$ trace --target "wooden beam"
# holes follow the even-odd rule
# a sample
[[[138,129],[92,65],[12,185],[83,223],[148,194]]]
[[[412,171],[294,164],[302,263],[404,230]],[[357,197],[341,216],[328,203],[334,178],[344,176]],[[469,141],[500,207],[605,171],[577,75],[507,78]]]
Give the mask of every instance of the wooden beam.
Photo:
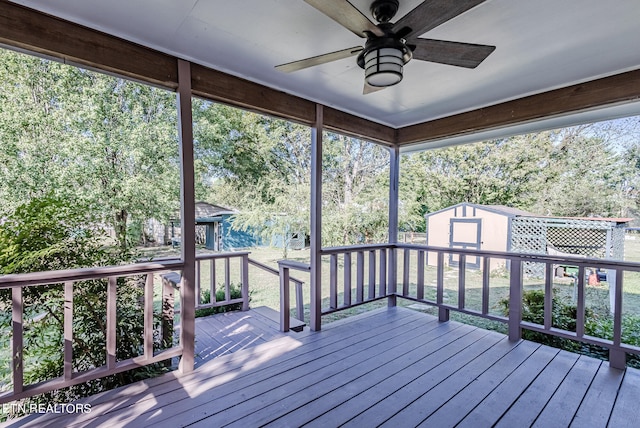
[[[635,70],[522,98],[480,109],[398,129],[398,144],[404,145],[473,133],[551,117],[569,114],[595,108],[640,100],[640,70]]]
[[[177,63],[176,58],[122,39],[9,2],[0,1],[0,43],[13,47],[56,58],[90,68],[95,68],[152,84],[172,88],[177,88]]]
[[[324,125],[326,129],[354,137],[390,146],[394,144],[396,140],[396,130],[388,126],[377,123],[333,108],[324,107]]]
[[[311,101],[240,78],[196,64],[192,64],[192,87],[194,95],[204,98],[242,108],[260,113],[279,117],[307,125],[313,126],[316,118],[316,104]],[[324,107],[324,128],[339,133],[391,146],[395,140],[395,129],[333,108]]]
[[[305,124],[312,125],[315,119],[315,103],[262,85],[196,64],[192,64],[192,90],[194,95],[254,111],[264,114],[269,114]]]

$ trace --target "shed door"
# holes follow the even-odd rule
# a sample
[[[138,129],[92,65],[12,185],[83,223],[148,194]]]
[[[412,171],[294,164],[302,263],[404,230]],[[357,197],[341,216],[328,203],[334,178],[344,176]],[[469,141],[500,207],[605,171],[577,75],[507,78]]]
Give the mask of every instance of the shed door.
[[[468,219],[452,218],[450,221],[449,248],[473,249],[480,250],[481,244],[481,219]],[[466,257],[466,268],[476,269],[480,268],[480,257]],[[449,254],[449,265],[455,267],[459,266],[459,257],[455,254]]]

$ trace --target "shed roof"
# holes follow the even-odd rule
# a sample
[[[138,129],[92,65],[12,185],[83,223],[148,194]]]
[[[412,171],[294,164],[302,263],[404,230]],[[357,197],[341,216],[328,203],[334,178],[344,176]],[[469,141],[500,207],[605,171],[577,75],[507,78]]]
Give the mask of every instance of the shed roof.
[[[511,217],[525,216],[529,216],[533,217],[537,216],[536,214],[515,208],[502,205],[490,205],[476,204],[465,202],[450,206],[434,212],[425,214],[425,218],[429,219],[429,217],[446,211],[460,207],[476,208]]]
[[[216,205],[201,201],[195,203],[195,218],[203,218],[214,217],[224,215],[230,215],[239,213],[236,210]]]

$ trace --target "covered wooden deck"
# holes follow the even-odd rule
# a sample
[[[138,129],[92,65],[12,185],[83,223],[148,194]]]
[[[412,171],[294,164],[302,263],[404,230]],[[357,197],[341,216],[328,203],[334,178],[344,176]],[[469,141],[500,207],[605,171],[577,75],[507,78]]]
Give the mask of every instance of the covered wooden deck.
[[[92,404],[90,414],[29,416],[8,426],[133,426],[137,427],[224,426],[252,427],[257,426],[392,426],[399,427],[422,426],[516,427],[529,426],[597,426],[634,427],[640,425],[640,370],[611,370],[606,362],[525,341],[510,343],[505,335],[453,322],[440,323],[434,317],[404,308],[385,308],[326,325],[321,332],[303,332],[259,337],[263,328],[253,327],[251,312],[245,314],[246,328],[237,319],[227,332],[254,331],[253,344],[202,363],[194,372],[183,376],[173,373],[94,396],[84,402]],[[225,322],[225,316],[207,322]]]

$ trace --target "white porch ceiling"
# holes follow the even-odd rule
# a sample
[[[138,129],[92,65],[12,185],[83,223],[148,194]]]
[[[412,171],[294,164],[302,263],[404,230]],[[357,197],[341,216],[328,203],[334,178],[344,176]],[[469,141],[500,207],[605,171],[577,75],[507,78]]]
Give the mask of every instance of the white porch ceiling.
[[[423,37],[498,46],[496,50],[475,70],[413,60],[405,66],[404,80],[396,86],[368,95],[362,94],[364,72],[356,64],[355,57],[288,74],[274,70],[275,65],[364,44],[363,40],[301,0],[108,0],[15,0],[14,2],[222,71],[296,95],[396,128],[447,116],[602,77],[640,68],[640,24],[640,0],[489,0],[428,32]],[[400,9],[394,21],[417,6],[423,0],[400,0]],[[350,0],[368,17],[370,0]],[[640,106],[634,105],[621,110],[625,114],[640,114]],[[604,112],[590,117],[611,117],[614,113]]]

